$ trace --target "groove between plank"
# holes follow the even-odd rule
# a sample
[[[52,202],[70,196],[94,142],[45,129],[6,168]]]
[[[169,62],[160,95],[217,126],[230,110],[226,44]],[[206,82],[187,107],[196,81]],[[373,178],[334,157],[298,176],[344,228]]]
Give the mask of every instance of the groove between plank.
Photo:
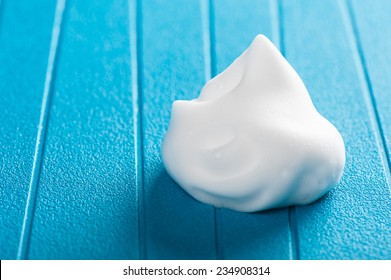
[[[375,99],[371,82],[368,71],[367,69],[357,25],[352,7],[349,0],[345,0],[343,1],[338,1],[343,20],[346,30],[355,65],[359,78],[362,91],[368,112],[368,113],[375,136],[382,161],[389,188],[391,188],[391,175],[390,173],[391,159],[385,144],[386,143],[384,134]]]
[[[145,205],[143,176],[144,172],[143,159],[143,142],[142,119],[142,100],[141,89],[142,89],[141,80],[139,74],[142,68],[141,53],[142,48],[141,27],[141,1],[133,0],[129,0],[128,4],[129,10],[130,51],[131,59],[131,72],[132,94],[133,116],[133,133],[134,141],[135,161],[136,183],[138,210],[138,231],[139,259],[146,259],[147,257],[145,238],[145,220],[144,205]]]
[[[29,245],[37,195],[39,180],[41,170],[48,124],[53,88],[55,77],[55,71],[58,53],[63,14],[66,6],[66,0],[58,0],[56,4],[56,8],[51,37],[50,47],[46,72],[44,88],[41,106],[41,109],[35,148],[33,163],[31,176],[23,221],[17,256],[17,259],[26,259],[28,255]]]
[[[282,4],[281,0],[270,0],[271,15],[272,21],[272,31],[274,44],[279,48],[281,53],[285,58],[285,47],[283,21],[283,17]],[[299,243],[297,223],[296,206],[291,206],[287,208],[288,213],[288,217],[290,240],[290,259],[296,260],[300,259],[299,248]]]
[[[214,48],[215,37],[214,30],[214,11],[213,0],[201,0],[201,8],[202,30],[203,37],[204,55],[204,62],[205,82],[207,82],[216,75],[216,56]],[[222,221],[221,223],[222,215],[221,210],[215,207],[213,208],[214,222],[214,234],[216,255],[216,259],[223,259],[224,257],[223,246],[221,245],[222,237]]]

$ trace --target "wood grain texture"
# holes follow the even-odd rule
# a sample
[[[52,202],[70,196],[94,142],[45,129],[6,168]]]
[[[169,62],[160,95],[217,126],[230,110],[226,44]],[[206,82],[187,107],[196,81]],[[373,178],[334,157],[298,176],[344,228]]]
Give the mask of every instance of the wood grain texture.
[[[59,30],[60,36],[52,71],[48,62],[55,38],[56,1],[0,0],[0,259],[61,259],[374,259],[391,259],[391,204],[390,189],[391,105],[390,100],[391,4],[386,1],[329,0],[325,1],[251,0],[244,1],[202,0],[130,0],[89,2],[78,0],[67,0]],[[179,99],[188,100],[197,97],[206,81],[223,70],[246,49],[257,33],[263,33],[275,43],[302,78],[317,109],[339,129],[345,141],[347,161],[342,181],[336,188],[311,205],[244,214],[203,204],[190,197],[167,174],[162,164],[160,147],[169,123],[172,101]],[[43,102],[48,69],[52,75],[47,103]]]

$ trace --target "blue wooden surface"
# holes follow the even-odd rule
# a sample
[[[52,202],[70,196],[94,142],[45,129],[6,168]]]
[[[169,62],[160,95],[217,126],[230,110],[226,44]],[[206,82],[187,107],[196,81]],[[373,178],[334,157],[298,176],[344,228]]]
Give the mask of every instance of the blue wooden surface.
[[[391,259],[391,208],[390,185],[391,120],[391,66],[391,1],[330,0],[326,1],[248,0],[242,1],[204,0],[178,1],[146,0],[97,1],[92,4],[79,0],[0,1],[0,259]],[[204,83],[227,67],[249,44],[258,32],[267,35],[280,49],[305,82],[315,105],[340,131],[345,141],[347,158],[345,171],[340,184],[323,198],[308,206],[292,207],[249,214],[214,208],[194,200],[172,181],[163,168],[160,152],[160,146],[169,122],[171,105],[175,99],[191,99],[197,96]]]
[[[325,1],[318,3],[295,3],[286,1],[283,9],[285,54],[306,84],[316,107],[326,117],[340,130],[345,142],[347,157],[344,175],[338,187],[330,192],[318,202],[306,207],[296,207],[297,236],[297,244],[300,258],[306,259],[319,258],[341,258],[345,259],[380,258],[391,258],[390,231],[390,216],[391,202],[388,181],[389,169],[382,160],[384,147],[377,135],[378,129],[363,72],[363,67],[360,60],[348,8],[345,2]],[[324,11],[331,11],[326,18]]]

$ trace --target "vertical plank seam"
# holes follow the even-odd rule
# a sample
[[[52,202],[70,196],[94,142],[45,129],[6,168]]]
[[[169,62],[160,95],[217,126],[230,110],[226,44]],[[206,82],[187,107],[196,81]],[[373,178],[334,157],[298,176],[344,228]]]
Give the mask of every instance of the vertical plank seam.
[[[131,59],[131,72],[132,94],[133,118],[133,134],[134,140],[135,162],[136,183],[138,218],[138,259],[146,259],[147,257],[145,239],[145,220],[144,205],[145,205],[143,176],[144,172],[143,161],[143,141],[142,118],[142,101],[141,90],[142,88],[140,76],[141,70],[141,42],[142,44],[141,37],[141,1],[135,0],[129,0],[128,4],[129,10],[130,49]]]
[[[22,227],[17,255],[17,259],[26,259],[28,256],[29,247],[37,195],[39,182],[43,159],[50,109],[54,86],[56,65],[57,61],[61,30],[63,20],[62,20],[66,4],[66,0],[57,0],[54,20],[52,29],[50,46],[47,66],[42,101],[38,128],[31,176]]]
[[[203,37],[204,57],[204,62],[205,82],[209,81],[216,73],[216,56],[214,46],[215,39],[214,28],[214,8],[212,0],[200,0],[201,8],[202,32]],[[216,259],[223,259],[224,257],[223,246],[221,246],[222,236],[222,214],[220,209],[213,207],[214,227],[214,237],[215,243]]]
[[[363,94],[370,120],[376,140],[381,159],[383,164],[384,170],[389,188],[391,183],[391,176],[390,172],[391,160],[390,155],[387,149],[384,132],[378,110],[369,74],[367,68],[361,41],[358,30],[358,27],[350,1],[347,0],[343,1],[338,1],[343,20],[346,30],[355,65],[360,82],[361,89]]]
[[[270,0],[271,15],[272,21],[272,33],[274,42],[279,49],[283,56],[285,57],[285,41],[283,24],[283,15],[282,4],[281,0]],[[288,219],[290,242],[290,259],[300,259],[299,249],[298,228],[297,223],[296,206],[289,206],[287,212],[288,210]]]

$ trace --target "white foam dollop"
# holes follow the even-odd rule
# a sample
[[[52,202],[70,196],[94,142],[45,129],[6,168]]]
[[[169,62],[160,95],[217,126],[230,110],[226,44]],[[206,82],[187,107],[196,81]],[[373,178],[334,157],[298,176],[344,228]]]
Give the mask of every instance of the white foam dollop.
[[[273,44],[264,35],[258,35],[247,50],[224,71],[206,84],[197,99],[186,101],[177,101],[173,103],[170,124],[162,146],[163,162],[168,173],[185,191],[202,202],[239,211],[250,212],[298,204],[307,204],[316,200],[337,184],[341,178],[345,162],[345,150],[343,140],[336,128],[317,111],[312,102],[305,86],[298,75]]]

